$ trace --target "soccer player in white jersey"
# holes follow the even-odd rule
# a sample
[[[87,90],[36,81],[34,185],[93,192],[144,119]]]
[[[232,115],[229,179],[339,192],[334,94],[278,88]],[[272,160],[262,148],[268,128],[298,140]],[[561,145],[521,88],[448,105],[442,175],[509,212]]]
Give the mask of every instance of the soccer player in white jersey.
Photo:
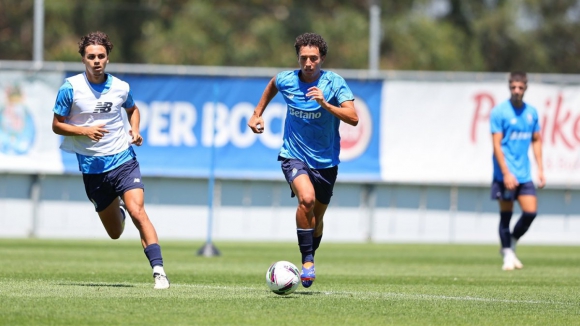
[[[499,104],[491,110],[490,121],[493,145],[493,180],[491,188],[491,197],[499,202],[500,215],[499,234],[501,242],[501,253],[503,257],[503,270],[522,269],[523,265],[515,254],[515,244],[526,233],[537,214],[537,201],[535,185],[532,180],[531,167],[528,152],[531,144],[537,165],[538,181],[538,187],[543,188],[545,184],[542,156],[542,144],[537,110],[523,101],[524,94],[527,89],[527,75],[523,72],[512,72],[509,78],[510,99]],[[512,232],[510,232],[510,224],[515,199],[519,203],[522,213]]]
[[[296,37],[295,48],[300,69],[280,72],[270,80],[248,123],[254,133],[262,133],[266,127],[262,115],[270,101],[279,91],[287,104],[287,109],[282,146],[278,159],[281,163],[282,170],[291,189],[291,197],[297,196],[298,206],[296,212],[296,220],[298,243],[302,257],[302,266],[301,279],[303,287],[310,287],[315,279],[314,257],[316,249],[319,247],[323,232],[323,218],[331,198],[338,171],[340,144],[339,125],[341,121],[355,126],[359,123],[354,104],[354,96],[343,78],[335,73],[320,69],[327,55],[327,44],[321,36],[313,33],[306,33]]]
[[[142,246],[153,270],[154,289],[168,289],[170,284],[163,267],[163,260],[155,228],[150,221],[144,207],[144,186],[141,180],[140,168],[131,144],[141,146],[143,139],[139,132],[140,116],[139,109],[135,104],[128,84],[105,71],[113,45],[106,34],[101,32],[94,32],[80,38],[79,51],[86,69],[84,73],[67,78],[59,90],[54,108],[52,128],[55,133],[64,136],[60,149],[76,154],[88,198],[93,204],[109,236],[113,239],[119,239],[124,229],[126,213],[128,213],[140,234]],[[121,110],[126,110],[131,130],[125,131]]]

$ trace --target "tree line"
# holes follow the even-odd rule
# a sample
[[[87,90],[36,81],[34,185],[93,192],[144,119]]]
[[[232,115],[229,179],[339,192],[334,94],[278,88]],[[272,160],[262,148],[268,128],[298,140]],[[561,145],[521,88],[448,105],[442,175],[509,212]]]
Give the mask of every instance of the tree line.
[[[115,46],[110,61],[118,63],[134,63],[266,67],[292,67],[297,65],[293,45],[295,37],[304,32],[317,32],[327,40],[329,51],[325,64],[327,68],[368,69],[369,29],[369,7],[372,0],[235,0],[45,0],[44,61],[78,61],[77,44],[81,36],[91,31],[100,30],[108,33]],[[381,9],[380,70],[501,71],[521,70],[548,73],[580,73],[580,5],[577,0],[437,0],[375,0]],[[34,0],[0,0],[0,60],[32,60],[33,16]]]

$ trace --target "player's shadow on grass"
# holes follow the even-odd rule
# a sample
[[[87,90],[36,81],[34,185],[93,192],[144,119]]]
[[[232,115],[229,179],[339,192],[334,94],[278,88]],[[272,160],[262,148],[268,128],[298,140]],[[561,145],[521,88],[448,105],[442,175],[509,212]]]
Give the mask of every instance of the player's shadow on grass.
[[[301,291],[299,292],[294,292],[294,294],[299,295],[310,295],[308,296],[317,295],[321,295],[325,294],[323,292],[313,291]]]
[[[77,286],[96,287],[116,287],[120,288],[129,287],[135,287],[134,285],[124,284],[104,283],[62,283],[58,285]]]

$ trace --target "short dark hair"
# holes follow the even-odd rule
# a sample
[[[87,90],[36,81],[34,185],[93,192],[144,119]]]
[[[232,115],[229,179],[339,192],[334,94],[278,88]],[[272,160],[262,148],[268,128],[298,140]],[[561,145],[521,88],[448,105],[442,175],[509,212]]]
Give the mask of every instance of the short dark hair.
[[[296,50],[296,54],[299,55],[300,49],[304,46],[313,46],[318,47],[321,56],[325,56],[327,54],[328,48],[327,44],[323,38],[319,35],[314,33],[306,33],[299,35],[296,39],[294,46]]]
[[[113,45],[109,39],[108,35],[99,31],[95,31],[97,32],[92,32],[82,37],[80,42],[78,44],[79,48],[78,52],[84,57],[86,47],[90,45],[100,45],[104,46],[108,55],[113,49]]]
[[[509,78],[509,83],[516,82],[522,82],[525,84],[527,84],[527,76],[526,72],[518,71],[513,71],[515,72],[511,72]]]

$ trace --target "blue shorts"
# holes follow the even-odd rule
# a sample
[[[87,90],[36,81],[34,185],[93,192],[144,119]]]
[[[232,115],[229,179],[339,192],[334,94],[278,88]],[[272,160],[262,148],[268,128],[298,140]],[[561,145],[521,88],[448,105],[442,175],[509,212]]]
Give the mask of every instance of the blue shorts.
[[[97,212],[102,211],[110,205],[116,197],[122,196],[126,191],[137,188],[144,189],[144,185],[141,180],[141,175],[138,161],[134,157],[118,167],[110,171],[98,174],[83,174],[83,179],[87,196],[94,205]]]
[[[512,191],[507,190],[503,181],[499,181],[493,180],[491,188],[491,199],[494,200],[513,201],[517,199],[519,195],[531,195],[536,196],[536,189],[534,184],[532,181],[520,184]]]
[[[287,181],[291,185],[291,184],[297,176],[304,174],[308,175],[315,191],[316,200],[323,204],[328,205],[333,194],[333,188],[337,178],[338,166],[324,169],[311,169],[303,162],[297,159],[289,159],[278,156],[278,160],[282,162],[281,167]],[[291,189],[291,197],[295,197],[295,194],[292,190],[292,186]]]

